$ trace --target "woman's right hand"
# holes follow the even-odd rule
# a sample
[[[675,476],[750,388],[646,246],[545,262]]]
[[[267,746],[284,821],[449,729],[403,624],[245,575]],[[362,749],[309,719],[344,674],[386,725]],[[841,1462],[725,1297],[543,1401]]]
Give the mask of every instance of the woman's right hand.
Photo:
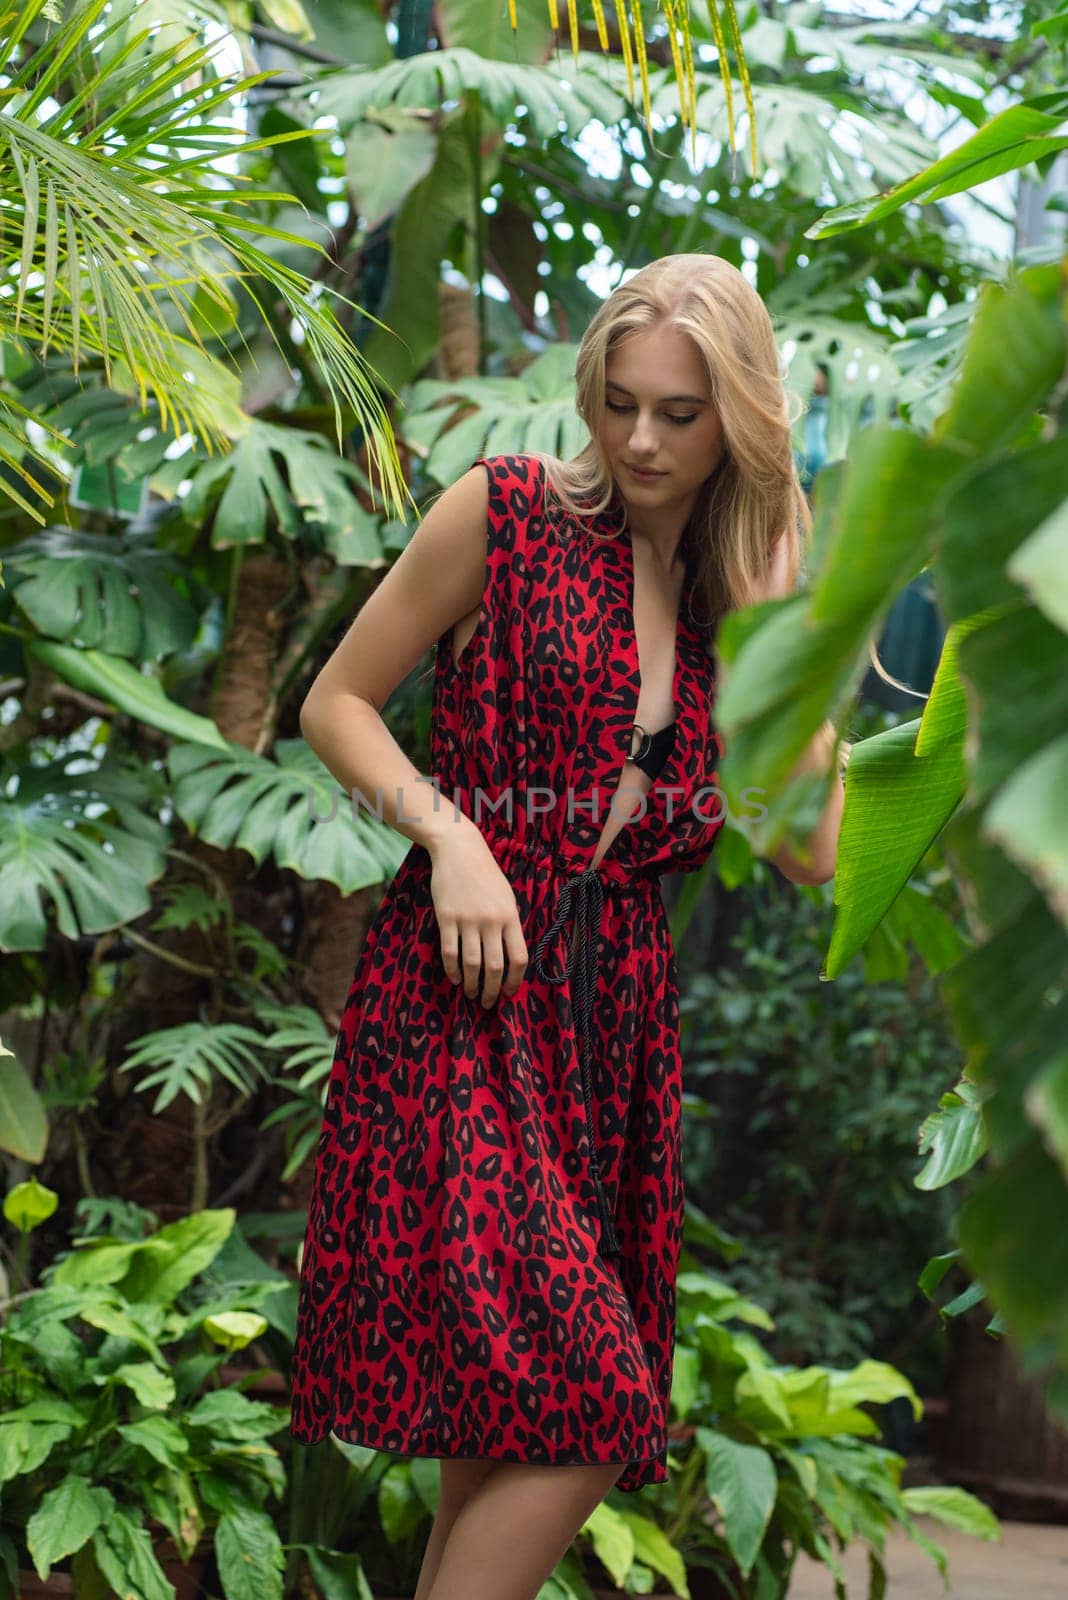
[[[463,981],[467,998],[477,998],[480,970],[485,973],[481,1004],[487,1008],[495,1004],[500,994],[512,999],[518,990],[527,970],[528,954],[513,888],[475,824],[447,828],[441,839],[428,847],[432,862],[431,893],[440,932],[442,961],[452,983]],[[507,960],[507,980],[502,981]]]

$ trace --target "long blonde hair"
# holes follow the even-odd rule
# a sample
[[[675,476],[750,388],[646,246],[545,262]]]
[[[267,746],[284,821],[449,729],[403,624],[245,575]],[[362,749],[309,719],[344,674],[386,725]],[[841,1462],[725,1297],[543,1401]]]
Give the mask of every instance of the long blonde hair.
[[[755,602],[781,536],[786,539],[786,578],[792,589],[804,569],[811,542],[812,515],[794,460],[792,429],[805,404],[785,386],[772,321],[761,297],[735,265],[708,251],[665,255],[646,265],[606,298],[586,328],[576,357],[577,408],[592,436],[581,452],[567,462],[546,451],[530,450],[544,465],[549,496],[576,517],[591,518],[606,510],[618,494],[596,438],[605,410],[606,365],[609,354],[630,335],[666,325],[688,336],[703,360],[722,427],[724,452],[701,489],[683,534],[683,546],[692,583],[691,615],[704,630],[710,655],[720,620],[729,612]],[[869,657],[880,678],[898,688],[915,693],[887,672],[879,658],[874,637],[868,641]],[[838,737],[837,760],[842,767],[849,759],[852,741]],[[828,739],[835,733],[829,720],[822,725]]]
[[[811,514],[794,462],[790,411],[771,320],[762,300],[738,268],[710,252],[666,255],[648,264],[610,294],[595,313],[580,342],[576,362],[577,409],[591,432],[590,442],[567,463],[545,451],[530,451],[544,463],[548,492],[571,514],[589,518],[605,510],[617,495],[613,478],[596,439],[604,415],[606,362],[611,352],[630,335],[666,325],[690,337],[703,361],[723,430],[723,457],[703,485],[684,533],[697,619],[711,636],[725,613],[753,602],[780,536],[787,537],[789,582],[796,583],[811,532]]]

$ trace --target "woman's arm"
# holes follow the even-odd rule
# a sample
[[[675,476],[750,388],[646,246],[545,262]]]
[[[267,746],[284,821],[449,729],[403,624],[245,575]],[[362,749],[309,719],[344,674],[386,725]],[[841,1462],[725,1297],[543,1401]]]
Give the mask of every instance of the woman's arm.
[[[488,475],[484,466],[475,466],[442,493],[426,513],[397,560],[370,596],[310,687],[300,710],[300,727],[305,740],[350,796],[357,790],[391,827],[429,850],[458,827],[473,827],[448,796],[438,795],[395,740],[381,714],[388,697],[445,631],[476,607],[483,597],[487,549]]]

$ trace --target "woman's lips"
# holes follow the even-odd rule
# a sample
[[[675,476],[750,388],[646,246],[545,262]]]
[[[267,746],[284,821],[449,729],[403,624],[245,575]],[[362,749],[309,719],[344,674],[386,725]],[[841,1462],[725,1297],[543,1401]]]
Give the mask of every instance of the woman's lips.
[[[629,472],[636,477],[641,479],[648,480],[664,475],[662,472],[648,469],[642,469],[634,467],[629,464],[625,464]]]

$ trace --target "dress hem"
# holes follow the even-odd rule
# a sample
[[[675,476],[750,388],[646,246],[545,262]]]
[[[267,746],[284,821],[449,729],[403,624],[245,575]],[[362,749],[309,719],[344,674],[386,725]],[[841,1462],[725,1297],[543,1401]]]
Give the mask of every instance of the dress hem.
[[[444,1452],[401,1446],[384,1446],[358,1434],[352,1429],[343,1430],[335,1425],[314,1438],[300,1437],[290,1428],[290,1435],[298,1443],[310,1447],[323,1442],[332,1434],[343,1443],[358,1445],[387,1454],[424,1459],[486,1461],[535,1466],[605,1466],[636,1467],[660,1461],[666,1452],[661,1451],[647,1457],[630,1457],[620,1460],[576,1461],[534,1461],[516,1452],[488,1455],[456,1451]],[[634,1488],[653,1487],[668,1480],[666,1465],[664,1477],[635,1485]]]

